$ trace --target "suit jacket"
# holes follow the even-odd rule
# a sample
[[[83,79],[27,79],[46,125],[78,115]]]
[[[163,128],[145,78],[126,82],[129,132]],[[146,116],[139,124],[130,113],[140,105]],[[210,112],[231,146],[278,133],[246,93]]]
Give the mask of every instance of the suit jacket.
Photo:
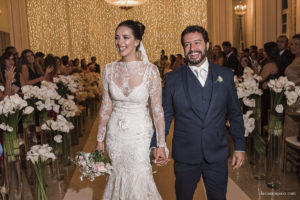
[[[193,85],[192,79],[194,75],[188,66],[186,65],[166,75],[165,86],[163,92],[163,104],[166,130],[165,134],[168,135],[170,126],[173,116],[175,121],[174,129],[173,146],[172,155],[175,161],[193,164],[198,164],[202,162],[203,158],[210,163],[222,161],[228,158],[229,154],[229,146],[227,136],[227,130],[225,124],[226,116],[230,122],[230,130],[234,143],[234,149],[237,150],[245,151],[244,124],[240,104],[237,95],[233,78],[233,74],[230,69],[209,63],[209,73],[211,73],[213,83],[209,107],[204,118],[199,113],[197,107],[200,104],[192,97],[198,92]],[[151,146],[156,146],[156,137],[154,133],[152,140]]]
[[[227,59],[226,54],[225,56],[224,63],[223,65],[232,69],[233,71],[234,69],[234,74],[237,75],[238,71],[239,62],[236,56],[232,53],[231,54]]]
[[[287,66],[292,63],[293,60],[295,56],[292,54],[291,53],[289,50],[285,50],[283,54],[279,57],[278,66],[279,70],[278,72],[278,76],[284,76],[284,72]]]

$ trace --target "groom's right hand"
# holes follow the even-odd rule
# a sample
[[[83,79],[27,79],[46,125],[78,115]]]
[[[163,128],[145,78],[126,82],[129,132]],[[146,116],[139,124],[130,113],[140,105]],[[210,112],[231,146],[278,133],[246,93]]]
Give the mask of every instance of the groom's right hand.
[[[158,166],[162,166],[166,165],[169,161],[169,160],[166,156],[165,148],[163,147],[160,147],[153,149],[154,161],[154,163]]]

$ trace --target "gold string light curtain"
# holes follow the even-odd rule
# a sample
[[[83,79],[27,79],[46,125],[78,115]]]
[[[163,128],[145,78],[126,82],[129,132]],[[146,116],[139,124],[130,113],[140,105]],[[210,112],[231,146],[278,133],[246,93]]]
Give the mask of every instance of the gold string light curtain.
[[[125,10],[109,4],[102,0],[27,0],[27,12],[29,31],[30,48],[34,51],[41,51],[47,53],[52,53],[59,56],[67,55],[71,58],[84,58],[88,59],[93,55],[97,57],[97,61],[102,65],[119,59],[115,46],[114,40],[115,28],[121,22],[128,19],[137,20],[143,23],[147,27],[143,38],[143,42],[149,58],[149,60],[153,62],[159,58],[161,49],[165,49],[167,54],[172,54],[183,53],[180,41],[180,35],[183,29],[188,25],[197,24],[207,27],[207,0],[150,0],[144,5]]]

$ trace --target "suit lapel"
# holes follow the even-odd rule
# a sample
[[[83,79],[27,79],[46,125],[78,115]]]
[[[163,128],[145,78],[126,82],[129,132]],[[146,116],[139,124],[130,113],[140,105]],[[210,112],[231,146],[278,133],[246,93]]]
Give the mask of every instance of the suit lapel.
[[[212,84],[212,88],[210,101],[207,113],[204,120],[206,122],[209,118],[209,116],[212,111],[212,105],[215,103],[217,95],[217,88],[220,83],[215,80],[217,80],[219,75],[218,73],[215,65],[212,65],[210,62],[209,67],[209,71],[208,78],[211,78]]]
[[[197,86],[200,86],[196,84],[200,84],[196,77],[194,76],[192,71],[190,70],[188,66],[185,65],[184,68],[182,75],[183,81],[184,92],[189,105],[191,105],[193,112],[202,120],[203,120],[199,112],[196,107],[197,103],[195,100],[197,98],[191,98],[191,96],[194,96],[200,93],[196,90]]]

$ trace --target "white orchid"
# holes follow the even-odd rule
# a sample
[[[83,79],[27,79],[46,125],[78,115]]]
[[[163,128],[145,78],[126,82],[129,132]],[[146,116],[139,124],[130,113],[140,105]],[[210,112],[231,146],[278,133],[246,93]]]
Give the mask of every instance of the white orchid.
[[[62,141],[62,135],[57,135],[55,136],[54,137],[54,141],[57,143],[61,143]]]
[[[284,108],[282,104],[278,104],[275,109],[276,112],[282,114],[284,109]]]

